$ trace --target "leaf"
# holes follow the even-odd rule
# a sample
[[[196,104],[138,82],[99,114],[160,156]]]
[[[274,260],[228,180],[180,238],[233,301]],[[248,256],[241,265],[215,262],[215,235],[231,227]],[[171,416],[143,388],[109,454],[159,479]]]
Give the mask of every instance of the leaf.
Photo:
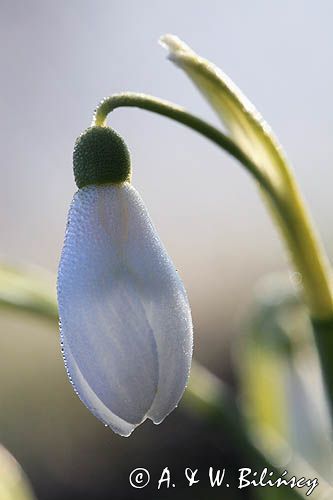
[[[208,101],[221,120],[234,141],[270,180],[276,188],[282,189],[291,178],[290,171],[280,145],[268,125],[256,109],[231,80],[231,79],[212,63],[199,56],[189,47],[177,37],[173,35],[166,35],[160,38],[161,44],[169,49],[169,58],[178,66],[184,70]]]
[[[249,326],[246,330],[239,354],[239,362],[243,408],[251,427],[262,430],[267,428],[288,442],[290,448],[328,480],[332,477],[332,455],[330,422],[328,409],[325,399],[313,339],[311,324],[305,306],[298,300],[288,277],[274,274],[264,278],[257,287],[255,301]]]
[[[14,267],[4,263],[0,263],[0,307],[20,309],[29,312],[54,320],[58,317],[55,293],[55,287],[52,282],[53,280],[48,276],[46,272],[31,266]]]
[[[261,188],[261,192],[275,222],[280,231],[295,267],[301,276],[305,299],[309,307],[312,317],[320,320],[332,317],[333,305],[333,298],[331,284],[331,271],[326,254],[316,233],[291,169],[288,165],[281,148],[270,128],[255,108],[236,86],[219,68],[196,54],[176,36],[166,35],[159,41],[170,50],[169,58],[185,71],[211,105],[224,124],[232,140],[244,155],[251,161]],[[333,383],[329,386],[333,393]]]
[[[23,471],[20,466],[10,453],[0,444],[0,496],[1,500],[35,500],[31,487]]]

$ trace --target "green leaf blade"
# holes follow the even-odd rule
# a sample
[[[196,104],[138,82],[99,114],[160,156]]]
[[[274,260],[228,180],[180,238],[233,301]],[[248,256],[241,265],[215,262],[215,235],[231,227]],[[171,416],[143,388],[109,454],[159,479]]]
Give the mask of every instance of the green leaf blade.
[[[160,40],[161,44],[169,49],[169,59],[186,72],[189,77],[208,101],[221,120],[231,137],[236,143],[274,184],[276,188],[281,188],[290,178],[290,171],[280,145],[274,136],[269,126],[249,100],[234,83],[231,79],[212,63],[198,55],[189,47],[177,37],[172,35],[165,35]]]

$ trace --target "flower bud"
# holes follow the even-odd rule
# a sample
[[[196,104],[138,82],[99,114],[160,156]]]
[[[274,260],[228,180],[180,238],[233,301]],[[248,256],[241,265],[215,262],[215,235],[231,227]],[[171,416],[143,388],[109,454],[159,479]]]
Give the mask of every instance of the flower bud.
[[[65,239],[58,274],[58,296],[62,349],[67,372],[77,394],[94,415],[119,434],[127,436],[148,417],[155,423],[160,423],[177,405],[187,384],[192,356],[192,323],[190,309],[185,289],[173,264],[159,238],[140,196],[127,181],[130,174],[129,152],[124,142],[111,128],[93,127],[82,134],[76,142],[74,154],[74,174],[79,190],[75,195],[70,209]]]

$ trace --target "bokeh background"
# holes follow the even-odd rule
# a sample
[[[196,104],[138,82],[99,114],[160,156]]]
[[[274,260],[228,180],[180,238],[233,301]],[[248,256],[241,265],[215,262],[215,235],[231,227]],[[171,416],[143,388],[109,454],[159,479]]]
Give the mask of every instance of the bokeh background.
[[[31,1],[2,0],[0,17],[1,117],[0,250],[2,258],[13,263],[24,261],[56,273],[64,233],[67,210],[75,188],[70,160],[75,138],[89,125],[95,105],[105,96],[122,91],[141,91],[175,101],[217,125],[217,118],[184,75],[166,60],[166,54],[156,42],[162,33],[176,33],[200,53],[221,67],[255,104],[276,132],[290,159],[331,257],[333,246],[331,209],[333,134],[332,3],[328,1],[207,1],[89,0]],[[109,122],[126,139],[132,153],[133,181],[146,203],[153,220],[186,285],[192,307],[195,330],[195,357],[219,376],[236,385],[231,350],[251,305],[254,286],[263,275],[273,271],[289,271],[285,253],[251,179],[238,165],[210,143],[177,124],[144,111],[123,109],[113,112]],[[159,428],[147,422],[129,439],[119,438],[96,421],[76,398],[66,378],[55,325],[2,311],[0,321],[0,441],[11,451],[25,469],[40,500],[66,499],[155,498],[157,484],[141,492],[128,486],[128,474],[133,467],[150,467],[155,480],[166,465],[180,475],[185,467],[204,467],[215,464],[236,466],[238,458],[223,431],[218,435],[180,407]],[[178,490],[157,494],[176,498],[192,493]]]

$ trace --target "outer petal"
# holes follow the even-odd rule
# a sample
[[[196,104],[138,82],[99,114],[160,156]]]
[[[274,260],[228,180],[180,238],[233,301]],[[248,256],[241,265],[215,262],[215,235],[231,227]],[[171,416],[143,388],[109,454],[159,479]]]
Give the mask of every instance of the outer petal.
[[[78,191],[74,197],[70,212],[64,247],[59,268],[58,287],[58,296],[64,356],[69,376],[80,398],[95,415],[121,435],[127,435],[148,416],[158,423],[176,406],[184,390],[188,376],[192,350],[192,323],[186,293],[175,269],[160,241],[139,195],[128,183],[120,186],[89,186]]]

